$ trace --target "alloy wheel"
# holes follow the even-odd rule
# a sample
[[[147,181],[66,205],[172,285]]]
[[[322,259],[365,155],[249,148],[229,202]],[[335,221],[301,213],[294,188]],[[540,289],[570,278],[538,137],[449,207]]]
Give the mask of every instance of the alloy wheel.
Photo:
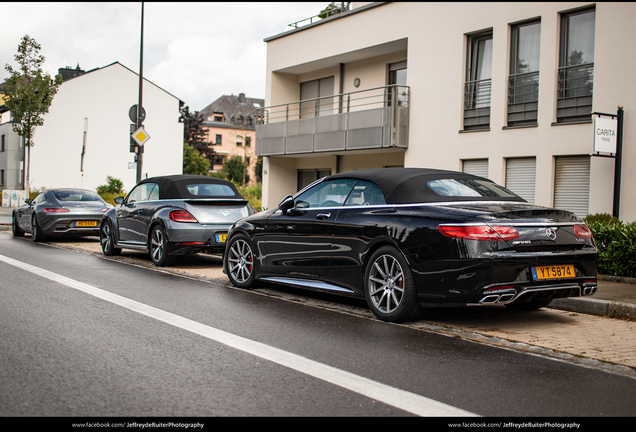
[[[389,314],[395,311],[399,307],[404,295],[404,273],[400,264],[392,255],[380,255],[373,263],[368,276],[368,286],[370,297],[375,307],[381,312],[385,314]]]
[[[232,279],[240,284],[246,283],[252,274],[253,268],[253,254],[251,248],[247,242],[241,238],[232,243],[229,250],[228,261],[229,272]]]

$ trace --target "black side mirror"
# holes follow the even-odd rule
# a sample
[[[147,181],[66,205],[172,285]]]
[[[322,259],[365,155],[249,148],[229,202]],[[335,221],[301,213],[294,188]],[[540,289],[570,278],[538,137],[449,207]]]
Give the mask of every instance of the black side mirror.
[[[117,204],[121,205],[123,203],[124,199],[124,197],[123,196],[119,196],[115,198],[114,197],[114,202]]]
[[[278,207],[278,209],[282,211],[283,214],[285,214],[294,207],[294,200],[292,195],[288,195],[281,201]]]

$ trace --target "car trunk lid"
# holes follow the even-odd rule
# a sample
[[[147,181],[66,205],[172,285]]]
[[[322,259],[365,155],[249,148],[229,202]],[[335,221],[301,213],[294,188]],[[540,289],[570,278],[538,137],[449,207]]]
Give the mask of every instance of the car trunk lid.
[[[199,223],[204,224],[226,225],[231,224],[240,219],[249,215],[248,200],[242,199],[201,199],[197,200],[185,200],[185,209],[193,215]]]

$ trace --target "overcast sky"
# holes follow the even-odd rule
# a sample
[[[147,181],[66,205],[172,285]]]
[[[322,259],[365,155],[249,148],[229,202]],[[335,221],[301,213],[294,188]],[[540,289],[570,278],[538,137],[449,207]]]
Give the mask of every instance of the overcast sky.
[[[244,93],[249,97],[265,98],[266,43],[262,39],[289,30],[288,24],[316,15],[331,2],[252,2],[144,2],[144,33],[143,74],[145,78],[182,100],[194,111],[200,111],[222,95]],[[8,63],[17,69],[14,57],[23,36],[28,35],[36,40],[41,46],[40,54],[45,56],[44,70],[54,76],[59,68],[78,65],[86,71],[118,62],[138,73],[141,29],[141,2],[83,3],[69,2],[55,3],[3,2],[0,30],[0,80],[4,81],[9,75],[4,66]]]

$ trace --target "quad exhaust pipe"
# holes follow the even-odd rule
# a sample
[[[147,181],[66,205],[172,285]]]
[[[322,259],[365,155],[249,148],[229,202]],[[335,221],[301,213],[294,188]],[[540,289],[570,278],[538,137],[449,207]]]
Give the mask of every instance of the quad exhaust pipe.
[[[578,291],[578,296],[586,296],[595,294],[597,290],[597,285],[596,280],[592,282],[585,282],[581,285],[577,284],[567,284],[544,286],[532,288],[532,287],[519,292],[513,288],[507,288],[499,290],[492,288],[484,292],[484,297],[477,303],[481,305],[490,304],[505,304],[510,303],[516,300],[520,297],[527,294],[540,291],[574,290]],[[565,297],[577,296],[576,294],[574,295],[566,295]],[[559,297],[558,295],[554,297]]]

